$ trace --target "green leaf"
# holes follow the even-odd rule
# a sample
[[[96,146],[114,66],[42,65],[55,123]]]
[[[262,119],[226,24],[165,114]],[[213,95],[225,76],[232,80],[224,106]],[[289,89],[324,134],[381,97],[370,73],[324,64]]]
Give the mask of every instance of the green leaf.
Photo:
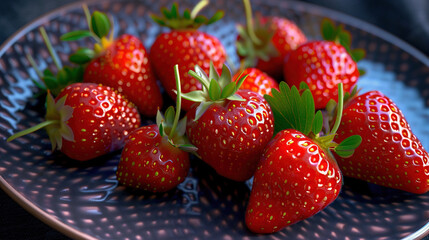
[[[166,25],[166,21],[163,19],[159,17],[154,14],[151,14],[151,19],[155,22],[161,26],[165,26]]]
[[[84,64],[89,62],[94,58],[95,54],[94,50],[87,48],[80,48],[73,54],[69,56],[69,61],[78,64]]]
[[[173,2],[170,13],[170,17],[173,19],[177,19],[179,15],[178,4],[175,2],[174,4]]]
[[[345,45],[349,47],[350,47],[351,43],[351,37],[350,33],[345,31],[341,29],[341,30],[338,35],[337,37],[339,41],[340,41],[343,46]]]
[[[164,115],[165,119],[165,121],[166,125],[171,127],[173,125],[175,114],[175,110],[173,106],[169,106],[166,110]]]
[[[225,64],[223,64],[221,76],[219,77],[218,82],[220,86],[222,89],[231,82],[232,76],[231,77],[231,72],[227,65]],[[214,72],[215,70],[212,63],[211,65],[210,63],[210,71],[211,73],[212,69],[213,68]]]
[[[111,28],[111,24],[109,19],[107,15],[104,13],[97,11],[96,11],[92,14],[91,21],[92,32],[100,38],[107,36]]]
[[[218,11],[206,22],[206,26],[207,25],[211,24],[219,20],[224,17],[225,14],[224,11]]]
[[[339,155],[340,157],[345,158],[351,157],[354,153],[354,150],[345,151],[334,149],[335,153]]]
[[[348,151],[356,149],[360,144],[361,144],[362,140],[361,136],[357,135],[352,135],[344,140],[335,148],[337,152],[338,151]]]
[[[163,137],[165,133],[164,131],[164,127],[163,124],[165,123],[161,122],[158,126],[159,132],[161,137]]]
[[[234,82],[230,82],[229,84],[224,87],[222,91],[221,96],[222,99],[230,97],[235,91],[236,83]]]
[[[188,152],[194,152],[198,151],[198,148],[195,146],[191,144],[183,144],[176,146],[183,151]]]
[[[366,74],[366,70],[358,68],[360,69],[358,69],[359,73],[359,76],[362,76]]]
[[[186,93],[182,93],[182,98],[195,102],[201,102],[206,100],[206,98],[204,96],[204,92],[199,90],[198,91],[194,91]]]
[[[196,109],[194,121],[197,121],[205,112],[214,102],[201,102],[199,106]]]
[[[239,76],[240,77],[238,81],[237,80],[236,89],[235,91],[238,91],[245,80],[247,79],[248,75],[249,74],[247,74],[243,76],[242,75],[241,73]]]
[[[221,89],[219,84],[216,80],[212,79],[210,83],[210,86],[208,91],[210,99],[213,101],[219,100],[221,96]]]
[[[162,15],[167,19],[172,19],[172,14],[170,10],[165,7],[162,7],[161,10]]]
[[[74,31],[63,34],[60,38],[60,40],[65,41],[72,41],[79,40],[86,37],[91,37],[92,35],[92,33],[90,31],[86,30],[76,30],[78,31]]]
[[[328,19],[323,19],[322,21],[321,28],[322,36],[324,40],[333,41],[335,40],[336,36],[336,31],[332,21]]]
[[[366,53],[364,49],[354,49],[352,50],[351,51],[351,55],[355,62],[357,62],[361,60],[365,57]]]
[[[203,24],[209,21],[208,20],[205,16],[204,16],[200,15],[194,18],[194,22],[197,24]]]
[[[309,87],[307,83],[303,81],[301,81],[299,87],[300,91],[301,90],[309,89]]]
[[[315,134],[317,134],[321,132],[323,127],[323,116],[321,111],[320,110],[316,112],[313,122],[312,129],[311,131]]]

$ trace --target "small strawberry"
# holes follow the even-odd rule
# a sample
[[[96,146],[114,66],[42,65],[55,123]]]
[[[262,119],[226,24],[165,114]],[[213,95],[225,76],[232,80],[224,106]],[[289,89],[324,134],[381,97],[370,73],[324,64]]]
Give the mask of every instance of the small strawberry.
[[[351,137],[340,144],[332,142],[336,131],[330,132],[323,136],[319,134],[322,130],[323,118],[320,111],[315,113],[314,102],[310,90],[304,90],[301,96],[296,86],[291,88],[283,81],[280,85],[280,92],[273,89],[273,96],[264,95],[272,108],[275,119],[276,135],[267,146],[261,158],[254,176],[253,186],[245,214],[245,221],[248,228],[254,233],[269,233],[276,232],[287,226],[314,215],[323,209],[335,200],[340,192],[342,184],[342,176],[339,168],[332,156],[332,150],[343,156],[350,155],[355,147],[360,144],[360,136]],[[338,118],[335,127],[337,127],[342,118]],[[341,108],[338,115],[341,116]],[[340,93],[342,89],[340,84]]]
[[[393,101],[379,91],[371,91],[361,95],[353,97],[346,105],[343,116],[343,121],[338,130],[338,134],[336,140],[340,141],[352,134],[360,134],[364,140],[360,146],[356,149],[356,153],[351,157],[347,159],[339,157],[338,163],[344,175],[388,187],[399,189],[413,193],[421,194],[429,191],[429,156],[419,140],[412,132],[408,123],[401,111]]]
[[[164,7],[161,10],[164,16],[160,17],[153,15],[152,17],[155,22],[162,26],[168,27],[172,30],[161,34],[157,37],[150,50],[150,60],[157,76],[171,98],[176,99],[176,94],[172,91],[176,89],[174,78],[173,65],[180,64],[182,91],[185,93],[196,90],[202,90],[202,85],[188,74],[188,70],[193,68],[195,65],[199,65],[204,71],[208,72],[212,61],[217,71],[221,71],[223,63],[226,61],[226,52],[220,41],[215,37],[198,30],[201,25],[208,25],[213,23],[223,17],[223,12],[218,11],[212,18],[208,19],[203,16],[196,14],[209,2],[206,0],[201,0],[192,11],[185,9],[183,15],[179,15],[177,3],[173,4],[170,11]],[[194,102],[184,99],[182,107],[185,111],[189,110]]]
[[[118,150],[124,146],[126,136],[140,125],[140,117],[136,108],[120,94],[116,92],[109,87],[93,83],[74,83],[63,89],[55,99],[48,93],[46,103],[47,109],[45,117],[45,121],[33,127],[18,133],[7,139],[9,141],[45,127],[52,144],[52,150],[58,149],[70,158],[81,161],[89,160],[113,151]]]
[[[187,139],[184,137],[186,125],[186,117],[179,121],[181,104],[180,89],[180,79],[177,65],[175,66],[176,82],[178,87],[177,108],[176,112],[172,106],[167,109],[164,117],[158,110],[157,120],[157,124],[150,125],[141,127],[129,135],[128,140],[122,152],[121,157],[116,174],[118,182],[126,186],[153,192],[164,192],[172,189],[185,180],[190,167],[189,156],[188,151],[195,151],[195,147],[187,143]]]
[[[285,56],[291,51],[307,41],[306,37],[299,27],[293,22],[285,18],[272,16],[260,17],[256,19],[255,24],[253,22],[251,6],[249,0],[244,0],[243,2],[245,7],[247,22],[246,26],[238,25],[239,36],[237,40],[237,52],[239,56],[243,61],[245,67],[255,67],[266,73],[279,81],[283,79],[283,64]]]
[[[187,135],[191,143],[198,148],[197,154],[207,163],[217,171],[217,173],[227,178],[237,181],[244,181],[250,178],[256,169],[256,165],[265,146],[272,137],[273,131],[273,118],[271,110],[268,104],[262,96],[252,91],[239,89],[239,88],[247,76],[240,77],[237,82],[232,81],[230,71],[226,65],[223,67],[221,76],[219,77],[214,67],[211,63],[210,74],[208,78],[202,69],[196,66],[195,70],[188,73],[203,84],[203,90],[187,93],[182,95],[183,98],[200,103],[193,106],[188,112]]]
[[[70,61],[79,64],[85,64],[85,68],[83,78],[83,82],[93,82],[112,87],[125,96],[138,107],[140,113],[146,116],[155,116],[158,108],[162,107],[163,101],[162,96],[149,62],[148,53],[142,42],[136,37],[132,35],[124,34],[113,40],[113,31],[110,31],[111,26],[109,18],[103,13],[96,11],[90,16],[87,17],[92,19],[89,25],[91,31],[76,31],[68,33],[60,38],[65,41],[77,40],[83,37],[92,36],[97,41],[93,50],[86,48],[81,48],[75,53],[70,56]],[[88,11],[85,12],[89,15]],[[109,37],[109,31],[111,32]]]
[[[242,84],[240,88],[241,89],[245,89],[253,91],[258,93],[263,96],[267,94],[271,95],[271,89],[277,89],[277,91],[279,87],[277,81],[276,81],[265,73],[260,70],[256,68],[246,68],[242,72],[238,72],[233,76],[234,81],[238,81],[240,76],[243,75],[247,75],[246,79]]]
[[[339,82],[343,83],[345,92],[350,92],[356,84],[360,75],[356,62],[363,58],[365,54],[364,50],[360,49],[350,50],[351,37],[349,33],[343,30],[341,26],[336,28],[331,21],[325,19],[322,23],[322,33],[325,40],[321,41],[312,41],[302,45],[288,55],[285,60],[284,65],[284,76],[287,83],[298,87],[301,82],[307,83],[315,99],[316,109],[323,109],[331,99],[335,100],[338,99],[338,92],[336,87]]]

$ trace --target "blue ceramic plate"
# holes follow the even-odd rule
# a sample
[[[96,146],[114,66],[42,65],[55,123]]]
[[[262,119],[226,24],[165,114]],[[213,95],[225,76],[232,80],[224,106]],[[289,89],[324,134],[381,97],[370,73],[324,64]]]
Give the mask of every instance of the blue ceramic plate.
[[[192,169],[188,178],[176,190],[156,195],[124,188],[118,185],[115,175],[119,152],[84,163],[69,160],[63,154],[50,152],[50,144],[43,130],[8,143],[4,140],[13,133],[34,125],[43,120],[42,102],[32,97],[38,91],[31,79],[38,78],[24,56],[28,53],[32,55],[41,69],[54,66],[37,29],[40,25],[45,27],[63,61],[67,63],[67,55],[78,48],[78,43],[59,42],[58,37],[67,31],[88,28],[80,4],[73,4],[47,15],[28,25],[9,39],[0,49],[0,150],[0,186],[12,197],[31,213],[58,230],[73,238],[120,239],[366,239],[408,239],[421,238],[429,232],[429,194],[416,195],[385,188],[346,178],[342,192],[336,201],[320,213],[271,235],[255,235],[247,230],[243,221],[246,202],[249,196],[249,188],[243,183],[232,182],[218,176],[206,165],[196,160],[192,160]],[[359,65],[368,73],[358,81],[364,91],[375,89],[383,92],[394,100],[406,116],[414,132],[420,139],[425,147],[429,149],[429,129],[426,124],[429,120],[429,59],[402,41],[377,28],[355,19],[329,10],[306,4],[286,1],[264,0],[253,0],[254,11],[290,18],[297,23],[310,39],[319,39],[319,22],[326,16],[345,26],[354,36],[353,45],[367,50],[367,57]],[[89,3],[89,9],[105,11],[113,16],[117,33],[128,33],[138,35],[149,48],[158,33],[165,30],[155,25],[148,16],[152,12],[158,13],[161,6],[170,5],[168,1],[146,0],[142,1],[98,1]],[[225,9],[226,17],[214,25],[202,29],[220,38],[233,62],[238,63],[234,45],[236,35],[235,22],[244,22],[242,1],[218,0],[212,2],[213,8],[203,10],[209,14],[218,9]],[[181,1],[181,7],[191,7],[196,1]],[[80,44],[90,44],[83,40]]]

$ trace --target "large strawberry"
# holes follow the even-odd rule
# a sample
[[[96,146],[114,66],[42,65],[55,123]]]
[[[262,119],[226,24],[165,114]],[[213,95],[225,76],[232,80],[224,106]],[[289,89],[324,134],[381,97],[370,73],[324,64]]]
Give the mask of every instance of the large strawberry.
[[[287,83],[298,87],[301,82],[307,83],[314,97],[316,109],[324,109],[331,98],[336,101],[338,98],[338,92],[336,88],[338,83],[343,83],[345,92],[350,92],[357,83],[360,73],[356,62],[360,60],[364,55],[364,51],[360,49],[350,50],[350,34],[343,30],[341,26],[335,27],[332,22],[328,20],[324,20],[322,24],[322,33],[325,40],[308,42],[302,45],[288,55],[285,60],[284,65],[284,78]]]
[[[284,227],[314,215],[323,209],[335,200],[340,192],[342,184],[342,174],[330,151],[334,151],[343,156],[348,156],[353,153],[353,149],[360,143],[360,136],[351,137],[339,144],[331,141],[335,135],[335,130],[327,133],[323,136],[318,135],[322,131],[323,119],[321,112],[315,113],[314,101],[309,90],[305,90],[301,96],[296,86],[291,89],[283,81],[280,85],[280,92],[273,90],[273,97],[266,95],[267,100],[272,108],[275,118],[276,134],[272,141],[268,144],[255,172],[254,181],[246,211],[245,220],[247,227],[252,231],[258,233],[270,233],[278,231]],[[336,127],[341,120],[338,117]]]
[[[202,90],[202,85],[192,77],[188,75],[188,71],[198,64],[204,71],[209,72],[210,61],[213,63],[217,71],[221,71],[223,63],[226,61],[226,52],[220,41],[215,37],[204,32],[199,31],[198,28],[203,24],[208,25],[213,23],[223,17],[223,12],[219,11],[212,18],[208,19],[201,15],[197,15],[200,9],[206,5],[209,1],[203,0],[191,11],[185,9],[183,15],[179,15],[177,3],[173,4],[170,11],[164,7],[162,10],[164,16],[160,17],[153,15],[153,20],[159,24],[171,28],[169,32],[162,33],[157,37],[150,50],[150,60],[157,76],[168,94],[174,99],[176,98],[174,76],[173,68],[176,63],[180,66],[182,91],[185,93],[196,90]],[[182,107],[185,111],[189,110],[194,102],[184,99]]]
[[[186,117],[179,121],[180,110],[181,106],[180,87],[180,79],[177,65],[175,66],[176,78],[176,82],[178,87],[177,108],[175,112],[174,107],[170,107],[166,110],[165,119],[159,111],[157,117],[157,124],[150,125],[141,127],[129,135],[128,140],[122,152],[121,157],[116,174],[118,182],[126,186],[145,190],[153,192],[164,192],[172,189],[185,180],[189,170],[190,164],[188,151],[195,151],[194,147],[187,143],[187,139],[184,135],[186,126]]]
[[[264,72],[256,68],[246,68],[242,72],[238,72],[233,76],[234,81],[238,81],[240,76],[243,75],[247,75],[246,79],[242,84],[240,88],[250,90],[258,93],[263,96],[263,95],[267,94],[271,95],[271,89],[277,89],[278,91],[278,83]]]
[[[45,127],[51,141],[53,151],[57,148],[66,155],[73,159],[83,161],[91,159],[122,148],[129,133],[140,126],[140,116],[134,105],[118,93],[109,87],[93,83],[74,83],[63,89],[55,99],[49,93],[47,96],[45,122],[11,136],[8,141]]]
[[[207,163],[216,170],[218,174],[233,180],[240,181],[244,181],[250,178],[256,169],[256,165],[265,146],[272,137],[273,133],[273,118],[271,110],[268,104],[262,96],[252,91],[238,89],[247,76],[242,77],[236,82],[232,81],[230,71],[226,65],[223,67],[221,76],[218,76],[212,64],[209,78],[202,69],[196,66],[195,72],[191,71],[189,73],[201,82],[204,86],[203,90],[183,94],[183,98],[201,103],[193,106],[188,112],[187,135],[191,143],[198,148],[197,154]]]
[[[282,17],[270,16],[258,17],[254,23],[252,17],[252,12],[249,0],[244,0],[243,2],[245,7],[247,20],[246,26],[238,25],[239,36],[236,44],[239,57],[243,60],[244,67],[256,67],[279,81],[283,79],[283,64],[285,56],[291,51],[307,41],[306,37],[299,27],[295,23],[288,19]]]
[[[419,140],[412,132],[408,123],[401,111],[391,99],[378,91],[371,91],[364,94],[352,98],[345,108],[343,116],[343,121],[338,130],[338,135],[335,140],[341,141],[352,134],[360,134],[364,140],[360,146],[356,149],[356,153],[350,158],[346,159],[342,158],[338,158],[338,163],[344,175],[364,180],[373,183],[414,193],[426,193],[429,189],[429,156]]]
[[[83,78],[83,82],[89,82],[100,83],[104,85],[112,87],[124,95],[138,107],[140,113],[146,116],[155,116],[158,108],[162,107],[163,101],[162,96],[149,62],[148,52],[141,41],[134,35],[124,34],[113,40],[113,31],[110,31],[110,22],[108,17],[103,13],[96,11],[91,15],[90,31],[76,31],[68,33],[62,36],[61,40],[74,40],[89,36],[93,36],[97,42],[93,50],[86,48],[81,48],[75,53],[70,56],[70,61],[80,64],[85,64],[85,68]]]

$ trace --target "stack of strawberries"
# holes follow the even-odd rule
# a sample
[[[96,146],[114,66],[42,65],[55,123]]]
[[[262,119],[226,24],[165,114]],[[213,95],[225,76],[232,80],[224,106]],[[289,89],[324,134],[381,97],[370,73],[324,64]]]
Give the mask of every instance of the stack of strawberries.
[[[185,180],[191,165],[189,155],[193,154],[209,165],[220,175],[231,180],[243,182],[253,178],[253,184],[245,215],[247,228],[256,233],[272,233],[317,213],[334,201],[340,193],[344,175],[384,186],[419,194],[429,191],[429,155],[411,130],[404,116],[392,100],[377,90],[358,95],[357,84],[361,72],[356,63],[366,55],[362,49],[350,49],[351,38],[349,33],[329,20],[322,21],[321,28],[324,40],[309,41],[296,24],[289,20],[278,16],[263,16],[253,19],[249,0],[243,0],[247,19],[246,25],[237,27],[237,53],[242,62],[238,72],[232,72],[226,63],[226,52],[218,38],[197,29],[202,25],[212,24],[223,17],[223,11],[216,12],[210,19],[198,14],[208,4],[208,0],[202,0],[191,10],[180,12],[177,4],[162,9],[162,16],[152,15],[154,22],[171,30],[159,35],[148,51],[137,37],[127,34],[113,38],[109,16],[97,11],[91,13],[84,7],[90,30],[79,30],[62,35],[62,41],[72,41],[91,36],[96,42],[93,49],[81,47],[69,57],[72,67],[63,67],[58,63],[57,75],[46,69],[40,76],[39,87],[47,93],[45,122],[11,136],[9,141],[42,128],[46,129],[54,150],[58,149],[73,160],[85,161],[122,148],[121,157],[116,174],[118,182],[126,186],[153,192],[169,191]],[[176,107],[163,108],[164,94],[176,101]],[[45,31],[40,29],[53,58],[57,60]],[[141,126],[142,118],[156,118],[156,124]]]

